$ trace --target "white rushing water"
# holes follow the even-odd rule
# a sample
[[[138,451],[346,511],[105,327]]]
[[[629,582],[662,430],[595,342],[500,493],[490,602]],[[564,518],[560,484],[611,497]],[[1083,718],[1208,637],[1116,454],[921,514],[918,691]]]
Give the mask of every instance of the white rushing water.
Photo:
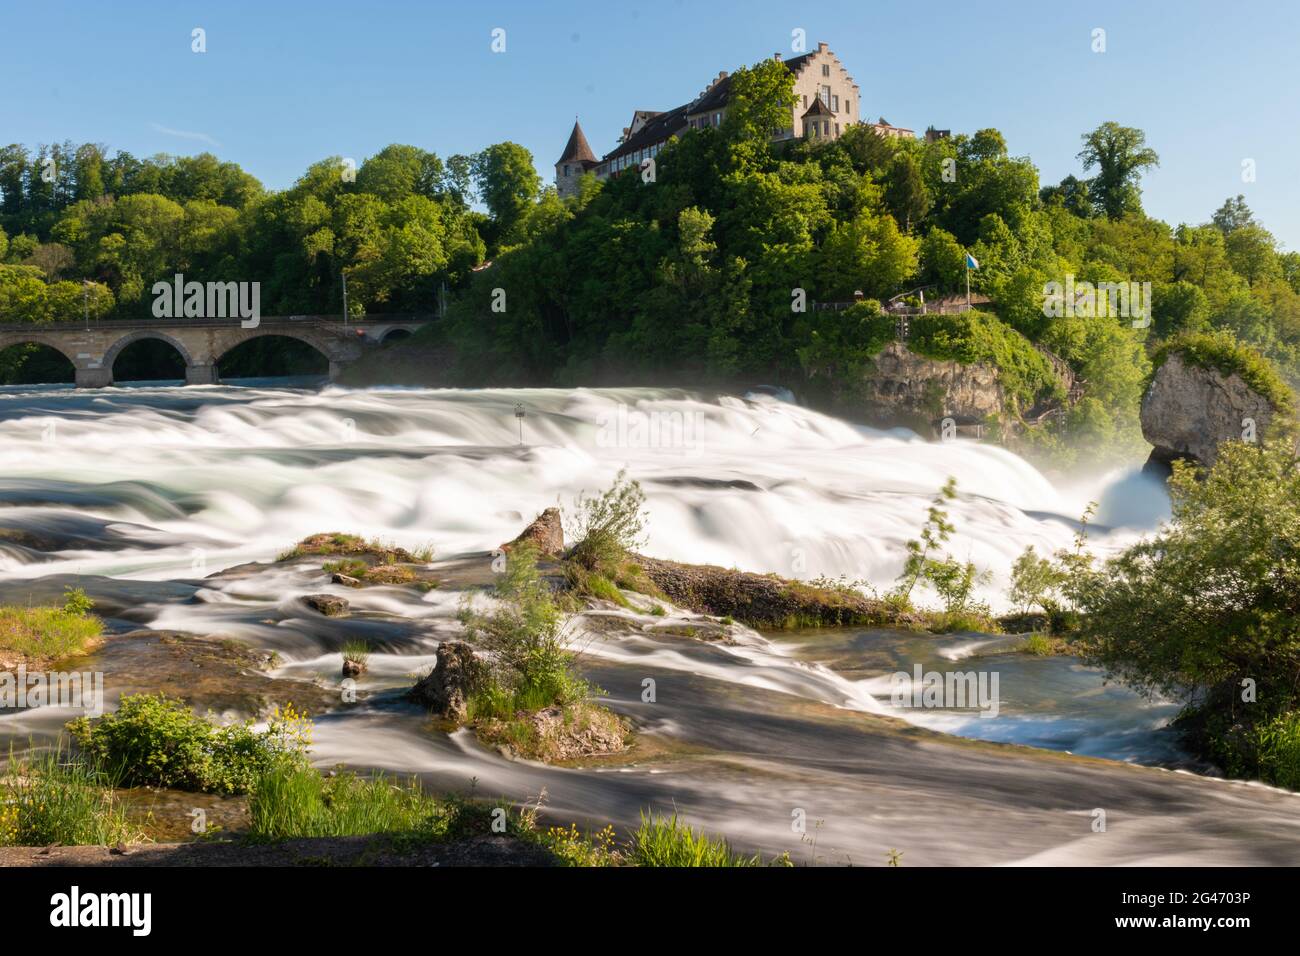
[[[1056,488],[1024,460],[998,447],[965,441],[928,442],[902,430],[884,432],[860,427],[766,394],[713,397],[666,389],[344,390],[167,387],[75,391],[68,389],[0,389],[0,497],[13,523],[68,533],[51,563],[11,549],[0,553],[0,574],[17,577],[63,572],[155,580],[204,574],[244,561],[269,559],[309,533],[334,530],[373,535],[407,547],[431,544],[440,556],[495,547],[547,505],[571,506],[575,494],[606,489],[622,467],[642,483],[648,498],[647,554],[801,578],[846,576],[886,588],[900,571],[905,541],[918,532],[931,499],[948,476],[956,476],[961,497],[948,508],[956,528],[950,550],[995,574],[983,595],[1000,606],[1008,567],[1028,544],[1044,554],[1070,543],[1074,522],[1090,499],[1105,497],[1108,483],[1122,493],[1121,507],[1102,509],[1131,524],[1098,529],[1092,544],[1102,553],[1135,539],[1165,508],[1162,492],[1122,474],[1072,488]]]

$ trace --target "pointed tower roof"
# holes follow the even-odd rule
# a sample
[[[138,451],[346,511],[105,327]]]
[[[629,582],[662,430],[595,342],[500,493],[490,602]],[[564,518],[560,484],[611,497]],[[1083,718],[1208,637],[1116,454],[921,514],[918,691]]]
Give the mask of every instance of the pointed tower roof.
[[[579,124],[575,118],[575,123],[562,156],[556,163],[589,163],[594,164],[598,162]]]
[[[833,112],[825,104],[820,95],[813,98],[813,102],[803,115],[804,117],[813,116],[834,116]]]

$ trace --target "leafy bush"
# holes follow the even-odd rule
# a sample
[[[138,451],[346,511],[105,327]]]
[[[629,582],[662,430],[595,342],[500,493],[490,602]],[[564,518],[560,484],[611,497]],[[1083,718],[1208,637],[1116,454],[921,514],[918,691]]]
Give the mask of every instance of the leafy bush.
[[[628,479],[625,468],[619,472],[610,488],[595,498],[581,494],[575,499],[572,515],[566,515],[566,524],[572,524],[571,538],[576,541],[567,557],[589,570],[612,576],[626,559],[629,552],[640,545],[646,519],[644,514],[645,496],[638,482]]]
[[[1029,545],[1012,566],[1010,585],[1007,594],[1010,601],[1023,612],[1027,613],[1036,607],[1050,615],[1056,606],[1055,596],[1064,582],[1065,573],[1048,558],[1038,556],[1033,545]]]
[[[537,568],[537,548],[528,541],[510,549],[502,579],[497,586],[498,606],[490,612],[476,611],[469,597],[458,615],[468,638],[490,652],[494,667],[490,683],[470,700],[471,711],[497,713],[517,703],[520,710],[578,701],[589,694],[589,686],[571,672],[574,660],[563,614]]]
[[[1253,756],[1257,737],[1232,728],[1265,727],[1298,704],[1295,675],[1300,672],[1300,609],[1294,596],[1300,592],[1300,467],[1288,442],[1271,442],[1261,446],[1231,441],[1220,446],[1215,466],[1207,473],[1179,461],[1169,482],[1173,517],[1154,538],[1135,544],[1096,571],[1080,570],[1066,594],[1072,593],[1081,612],[1080,643],[1087,659],[1138,689],[1189,701],[1188,724],[1204,728],[1197,738],[1234,772],[1276,772]]]
[[[123,696],[117,711],[94,720],[82,716],[67,726],[86,755],[109,771],[126,786],[146,785],[227,794],[247,792],[260,775],[278,766],[303,764],[310,736],[310,723],[290,705],[273,713],[266,731],[254,731],[251,721],[221,726],[193,713],[183,701],[160,694]]]

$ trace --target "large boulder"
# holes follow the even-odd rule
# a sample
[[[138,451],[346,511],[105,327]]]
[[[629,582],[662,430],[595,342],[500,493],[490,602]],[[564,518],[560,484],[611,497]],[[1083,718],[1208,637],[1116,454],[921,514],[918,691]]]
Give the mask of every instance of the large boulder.
[[[1001,416],[1008,407],[996,366],[982,363],[965,364],[955,361],[931,359],[914,353],[900,342],[891,342],[876,356],[863,384],[863,395],[869,416],[890,423],[922,418],[932,422],[949,416],[959,423],[980,423],[991,416]]]
[[[1157,370],[1141,404],[1140,419],[1144,438],[1154,446],[1144,470],[1167,477],[1172,461],[1183,459],[1210,467],[1215,463],[1218,447],[1224,440],[1263,439],[1277,412],[1268,398],[1251,388],[1238,373],[1225,374],[1214,368],[1205,368],[1189,363],[1179,351],[1170,353]]]
[[[513,547],[526,542],[534,544],[541,556],[557,556],[564,552],[564,539],[560,509],[551,506],[541,513],[512,541],[502,546],[502,550],[508,551]]]
[[[460,723],[467,719],[467,704],[469,697],[482,680],[485,666],[468,644],[460,641],[444,641],[438,648],[436,664],[429,674],[421,678],[408,693],[408,697],[424,706],[434,715]]]

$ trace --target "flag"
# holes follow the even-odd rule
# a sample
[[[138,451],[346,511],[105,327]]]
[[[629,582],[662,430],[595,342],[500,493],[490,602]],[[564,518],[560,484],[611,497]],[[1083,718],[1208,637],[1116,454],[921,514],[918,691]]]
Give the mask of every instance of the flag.
[[[966,269],[979,269],[980,267],[978,262],[970,253],[966,253]]]

